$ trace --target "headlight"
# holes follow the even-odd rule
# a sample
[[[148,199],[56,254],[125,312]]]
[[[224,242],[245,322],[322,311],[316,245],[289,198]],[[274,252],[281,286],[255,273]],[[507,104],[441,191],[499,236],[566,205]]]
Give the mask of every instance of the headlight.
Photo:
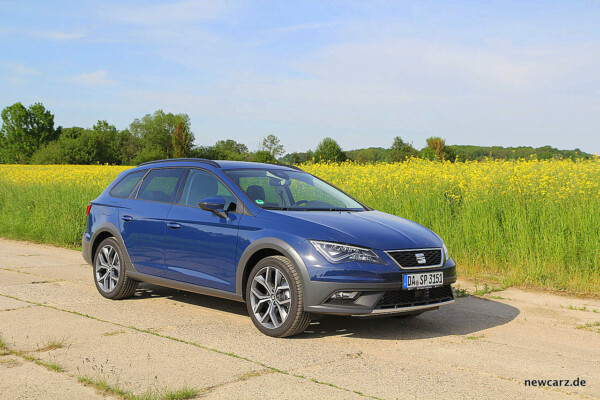
[[[314,241],[310,240],[311,243],[319,253],[323,255],[329,262],[334,264],[348,262],[363,262],[379,264],[385,264],[381,258],[374,252],[370,249],[323,241]]]
[[[445,261],[449,259],[449,253],[447,248],[444,242],[443,247],[443,248],[445,259],[444,259]]]

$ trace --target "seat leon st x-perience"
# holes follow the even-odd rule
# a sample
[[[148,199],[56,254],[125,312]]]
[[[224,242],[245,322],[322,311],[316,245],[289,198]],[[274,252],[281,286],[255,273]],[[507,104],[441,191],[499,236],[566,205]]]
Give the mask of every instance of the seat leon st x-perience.
[[[92,266],[95,283],[100,294],[109,299],[121,299],[134,295],[138,281],[245,302],[254,326],[269,336],[284,337],[299,334],[306,329],[312,317],[318,314],[365,316],[385,315],[411,317],[454,301],[451,285],[456,279],[456,267],[440,237],[428,229],[408,220],[371,209],[330,184],[293,166],[196,159],[176,159],[146,163],[122,173],[87,208],[87,225],[82,242],[83,256]]]

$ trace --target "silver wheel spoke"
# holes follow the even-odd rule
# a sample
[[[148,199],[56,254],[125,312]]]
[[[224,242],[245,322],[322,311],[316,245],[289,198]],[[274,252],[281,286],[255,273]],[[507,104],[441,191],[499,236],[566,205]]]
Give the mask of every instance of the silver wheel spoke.
[[[115,266],[118,262],[118,253],[114,250],[113,249],[114,253],[113,257],[111,261],[111,265]]]
[[[279,313],[281,317],[281,320],[284,321],[287,319],[287,314],[288,316],[287,310],[286,310],[279,304],[276,305],[276,306]]]
[[[105,257],[103,253],[104,252],[102,252],[98,254],[98,259],[100,263],[103,267],[109,267],[108,262]]]
[[[271,282],[270,276],[272,275],[272,268],[268,267],[267,268],[264,280],[267,286],[268,291],[270,292],[273,290],[273,286]]]
[[[265,299],[268,299],[269,297],[268,295],[264,295],[259,292],[254,286],[252,289],[251,287],[251,291],[254,296],[256,296],[256,298],[261,300]]]
[[[269,315],[271,320],[273,324],[276,328],[281,325],[282,322],[279,322],[276,316],[275,310],[276,312],[276,307],[273,305],[272,304],[269,310]]]
[[[254,282],[255,281],[265,288],[267,291],[268,293],[269,289],[268,285],[266,282],[264,278],[264,277],[258,275],[254,278]]]
[[[102,250],[103,256],[107,263],[109,262],[110,258],[110,252],[112,248],[113,247],[107,246],[106,246],[102,248]]]
[[[271,308],[273,307],[272,304],[269,304],[269,308],[267,310],[260,318],[260,322],[264,324],[266,321],[267,317],[271,316],[270,315]]]
[[[290,289],[288,284],[287,283],[284,285],[282,285],[277,288],[278,291],[287,290],[289,290]]]
[[[266,298],[258,301],[253,307],[253,312],[256,313],[260,306],[266,302],[270,301],[268,300],[270,299]]]
[[[275,271],[274,278],[274,289],[277,290],[281,281],[282,275],[280,271],[276,269]]]

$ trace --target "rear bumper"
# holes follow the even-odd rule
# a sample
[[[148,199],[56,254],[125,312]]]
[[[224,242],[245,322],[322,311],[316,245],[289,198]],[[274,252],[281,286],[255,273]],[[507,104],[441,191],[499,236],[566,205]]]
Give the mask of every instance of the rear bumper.
[[[92,265],[91,246],[91,241],[89,235],[90,234],[84,233],[82,239],[82,255],[85,261],[90,265]]]

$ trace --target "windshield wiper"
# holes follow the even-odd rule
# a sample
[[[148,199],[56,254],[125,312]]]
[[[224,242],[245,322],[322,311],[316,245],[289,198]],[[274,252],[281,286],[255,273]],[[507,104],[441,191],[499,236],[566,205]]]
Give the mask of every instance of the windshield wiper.
[[[341,208],[307,208],[302,210],[309,211],[360,211],[355,209]]]
[[[362,210],[357,209],[339,208],[298,208],[290,207],[270,206],[266,206],[261,208],[268,210],[298,211],[334,211],[342,212],[344,211],[349,212],[353,212],[364,211]]]

